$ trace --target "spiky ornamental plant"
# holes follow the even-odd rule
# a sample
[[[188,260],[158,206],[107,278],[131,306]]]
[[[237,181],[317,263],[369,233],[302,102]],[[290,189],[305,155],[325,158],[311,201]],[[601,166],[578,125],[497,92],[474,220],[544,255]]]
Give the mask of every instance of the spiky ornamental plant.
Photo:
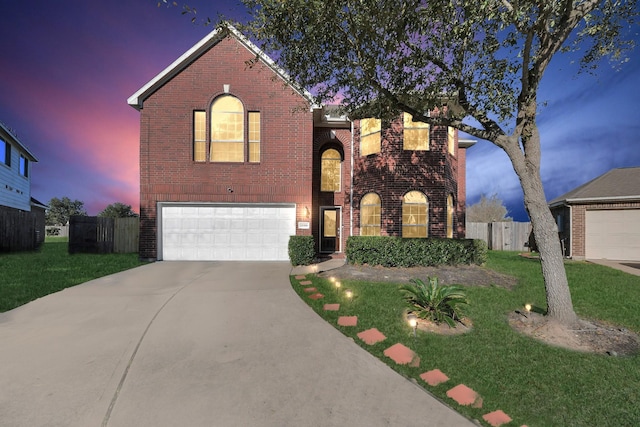
[[[405,300],[414,312],[419,318],[431,320],[439,324],[445,322],[452,327],[456,327],[456,321],[460,321],[464,314],[464,309],[468,306],[469,302],[464,291],[461,287],[453,285],[439,285],[438,277],[428,278],[428,285],[419,279],[411,279],[412,285],[405,285],[400,288]]]

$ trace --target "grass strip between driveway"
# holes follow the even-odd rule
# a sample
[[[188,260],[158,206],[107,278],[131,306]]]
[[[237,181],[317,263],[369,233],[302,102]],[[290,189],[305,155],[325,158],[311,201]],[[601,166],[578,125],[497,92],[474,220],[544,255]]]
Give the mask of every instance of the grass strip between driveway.
[[[342,280],[342,287],[338,291],[329,280],[312,275],[306,276],[324,297],[318,300],[312,300],[292,275],[291,281],[295,290],[317,313],[361,346],[404,376],[414,379],[426,389],[461,413],[486,425],[481,416],[500,408],[513,419],[509,426],[623,426],[640,425],[640,356],[615,357],[598,354],[588,354],[550,346],[517,333],[507,324],[507,314],[530,303],[546,309],[544,285],[539,260],[522,258],[513,252],[490,252],[487,268],[518,277],[518,285],[512,290],[499,287],[464,287],[471,302],[468,313],[474,325],[470,333],[447,337],[418,330],[416,338],[404,318],[405,308],[398,285],[350,280]],[[640,278],[609,268],[583,262],[567,262],[566,267],[575,309],[579,317],[600,320],[640,333]],[[482,409],[458,405],[446,396],[446,391],[462,383],[476,391],[483,399]],[[383,354],[384,350],[398,342],[415,351],[421,358],[419,367],[397,365]],[[450,380],[431,388],[418,375],[433,369],[440,369]],[[357,337],[357,333],[375,327],[388,338],[373,345],[367,345]],[[337,325],[338,316],[358,316],[358,327],[344,327]],[[340,303],[340,311],[325,311],[322,306],[329,303]],[[355,295],[350,299],[346,298],[344,291],[348,287]]]
[[[142,265],[137,253],[123,254],[69,254],[67,238],[48,238],[38,251],[6,253],[0,254],[0,312],[5,312],[52,293],[98,278]]]

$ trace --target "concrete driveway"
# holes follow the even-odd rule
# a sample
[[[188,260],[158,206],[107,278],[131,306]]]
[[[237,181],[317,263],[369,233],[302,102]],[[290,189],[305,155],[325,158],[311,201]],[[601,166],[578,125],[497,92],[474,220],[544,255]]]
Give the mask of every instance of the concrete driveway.
[[[0,315],[0,426],[139,426],[468,426],[475,425],[399,375],[319,318],[292,290],[287,278],[291,270],[289,263],[199,262],[158,262],[82,284]]]

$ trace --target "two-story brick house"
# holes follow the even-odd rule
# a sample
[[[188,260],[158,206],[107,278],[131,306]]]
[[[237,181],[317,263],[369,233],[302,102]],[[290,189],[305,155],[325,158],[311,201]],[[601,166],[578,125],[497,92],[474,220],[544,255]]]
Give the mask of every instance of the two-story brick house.
[[[335,107],[315,105],[310,94],[293,83],[283,70],[233,27],[219,27],[199,42],[129,98],[127,103],[140,111],[140,212],[141,216],[140,257],[162,260],[288,260],[287,246],[290,235],[314,235],[319,253],[343,253],[348,235],[386,235],[410,237],[464,237],[465,171],[465,151],[473,142],[459,142],[456,130],[443,127],[430,128],[406,115],[391,123],[382,123],[375,118],[355,120],[336,114]]]

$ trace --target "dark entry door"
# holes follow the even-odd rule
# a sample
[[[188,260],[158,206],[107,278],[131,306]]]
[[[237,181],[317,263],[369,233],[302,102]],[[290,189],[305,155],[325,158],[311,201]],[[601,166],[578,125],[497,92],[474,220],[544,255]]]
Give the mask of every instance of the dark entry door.
[[[340,252],[340,232],[341,228],[340,219],[340,208],[332,207],[325,208],[321,208],[320,251],[325,253],[334,252]]]

